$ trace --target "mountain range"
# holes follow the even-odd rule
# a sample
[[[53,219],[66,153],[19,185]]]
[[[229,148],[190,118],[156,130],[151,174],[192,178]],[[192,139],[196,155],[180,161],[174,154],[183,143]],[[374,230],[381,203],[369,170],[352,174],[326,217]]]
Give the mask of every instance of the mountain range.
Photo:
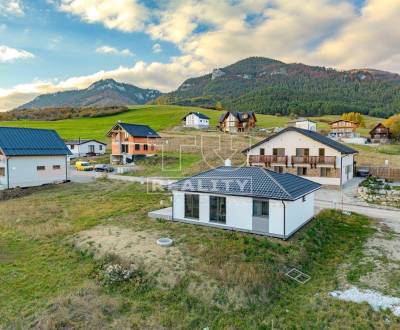
[[[250,57],[225,67],[215,69],[207,75],[188,79],[181,84],[177,90],[164,94],[152,89],[142,89],[132,85],[117,82],[113,79],[101,80],[84,89],[41,95],[30,102],[18,107],[18,109],[72,107],[98,107],[152,103],[157,104],[171,104],[197,106],[210,108],[221,107],[228,110],[241,111],[251,110],[258,113],[287,115],[292,114],[314,116],[329,114],[338,114],[353,111],[380,117],[387,117],[400,111],[400,74],[366,68],[343,71],[317,66],[311,66],[299,63],[286,63],[272,59],[260,57]]]
[[[120,106],[140,104],[144,104],[155,99],[161,95],[160,91],[153,89],[143,89],[129,84],[116,82],[114,79],[106,79],[97,81],[85,89],[60,92],[49,94],[40,95],[31,101],[18,107],[17,109],[51,108],[74,107],[99,107]]]

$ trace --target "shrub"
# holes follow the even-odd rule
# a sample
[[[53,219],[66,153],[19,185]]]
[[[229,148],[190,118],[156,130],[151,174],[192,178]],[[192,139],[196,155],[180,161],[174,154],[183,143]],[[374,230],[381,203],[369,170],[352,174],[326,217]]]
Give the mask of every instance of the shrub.
[[[103,285],[108,286],[112,286],[117,285],[134,280],[141,282],[143,277],[143,273],[132,265],[126,266],[119,264],[110,264],[105,267],[100,277]]]

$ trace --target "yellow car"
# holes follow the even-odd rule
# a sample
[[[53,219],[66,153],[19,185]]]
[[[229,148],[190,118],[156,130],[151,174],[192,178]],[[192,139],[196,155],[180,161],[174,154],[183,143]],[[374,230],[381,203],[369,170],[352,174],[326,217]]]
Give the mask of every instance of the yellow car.
[[[85,161],[78,161],[75,163],[75,167],[77,171],[91,171],[95,168],[89,162]]]

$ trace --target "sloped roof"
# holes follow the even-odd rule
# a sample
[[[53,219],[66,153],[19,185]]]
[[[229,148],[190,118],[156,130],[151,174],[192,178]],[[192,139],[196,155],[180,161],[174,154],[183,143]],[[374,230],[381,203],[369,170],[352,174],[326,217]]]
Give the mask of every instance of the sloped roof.
[[[96,142],[103,145],[106,145],[106,143],[101,142],[97,140],[91,139],[79,139],[77,140],[65,140],[65,144],[70,145],[81,145],[90,142]]]
[[[0,127],[0,147],[6,156],[20,156],[63,155],[70,155],[71,153],[64,142],[54,130],[25,128],[9,127]]]
[[[120,126],[122,128],[132,136],[137,137],[157,138],[161,138],[160,137],[156,131],[151,128],[147,125],[135,124],[121,123],[117,123],[107,134],[109,137],[111,132],[116,126]]]
[[[295,200],[320,188],[320,184],[292,174],[286,173],[277,173],[261,167],[238,167],[222,166],[179,181],[174,183],[169,186],[169,190],[176,190],[192,192],[199,192],[216,194],[242,196],[281,200]]]
[[[192,114],[196,116],[201,119],[209,119],[209,117],[202,113],[198,112],[191,112],[187,114],[181,119],[184,120],[185,120],[187,116],[188,116]]]
[[[377,124],[370,130],[369,134],[373,133],[378,127],[382,127],[388,129],[389,132],[391,130],[382,123],[379,123]]]
[[[246,152],[274,138],[279,135],[283,134],[288,131],[294,131],[304,135],[312,139],[330,147],[338,151],[343,154],[351,154],[358,153],[358,151],[338,142],[320,134],[314,131],[303,129],[296,127],[288,127],[276,133],[257,143],[242,151]]]
[[[250,117],[254,117],[256,120],[255,115],[256,114],[252,111],[246,112],[238,112],[228,111],[220,116],[219,121],[220,123],[224,121],[226,117],[230,114],[234,115],[240,122],[244,122],[248,120]],[[243,115],[246,114],[248,115],[248,118],[243,118]]]

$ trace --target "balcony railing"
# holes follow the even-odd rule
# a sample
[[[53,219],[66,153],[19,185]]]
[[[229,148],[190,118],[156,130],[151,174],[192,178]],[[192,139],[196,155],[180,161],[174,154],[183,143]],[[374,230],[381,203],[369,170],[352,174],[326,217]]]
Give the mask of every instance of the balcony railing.
[[[291,165],[296,165],[307,164],[312,166],[323,165],[328,165],[336,167],[336,156],[290,156]],[[249,164],[258,163],[264,164],[271,167],[271,164],[279,164],[288,165],[288,156],[263,155],[249,155]]]
[[[288,156],[265,155],[264,155],[250,155],[249,158],[250,165],[252,163],[260,163],[265,164],[269,166],[273,163],[274,164],[282,164],[287,166],[288,160]]]

